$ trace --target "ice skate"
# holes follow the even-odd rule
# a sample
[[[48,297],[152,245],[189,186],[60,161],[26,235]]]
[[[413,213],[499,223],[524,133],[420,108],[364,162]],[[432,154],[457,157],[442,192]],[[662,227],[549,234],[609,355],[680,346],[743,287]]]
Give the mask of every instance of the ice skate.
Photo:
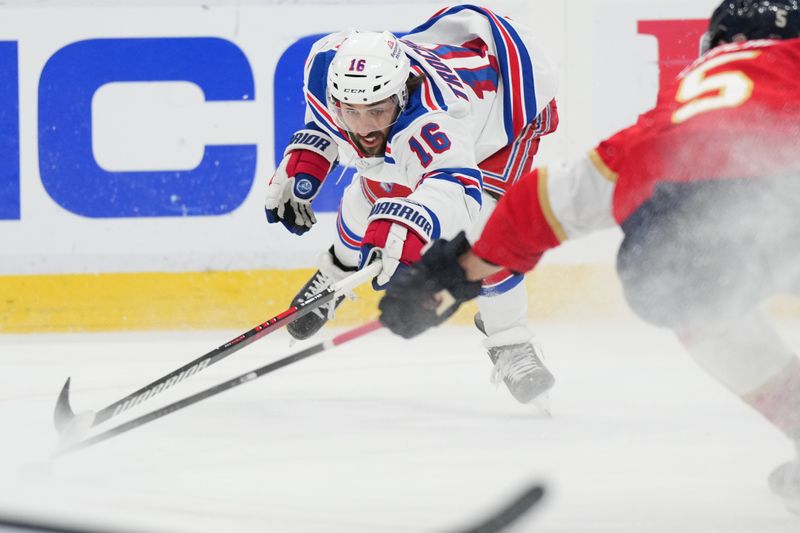
[[[530,339],[531,335],[527,328],[513,328],[509,330],[500,332],[488,337],[483,343],[494,366],[491,377],[492,383],[499,384],[502,380],[506,385],[514,398],[522,404],[534,403],[545,411],[549,413],[549,404],[546,392],[552,388],[555,382],[553,374],[545,367],[539,350]],[[485,334],[484,325],[478,312],[474,319],[476,327]]]
[[[533,343],[527,342],[519,344],[507,345],[490,348],[488,354],[495,366],[492,373],[492,381],[497,384],[502,380],[516,400],[522,403],[529,403],[538,398],[552,388],[555,382],[554,376],[544,365]],[[546,402],[540,406],[547,410]]]
[[[798,454],[798,458],[780,465],[768,476],[768,482],[770,489],[784,500],[788,509],[794,513],[800,515],[800,443],[797,444]]]
[[[354,267],[347,267],[337,260],[332,247],[320,255],[319,262],[319,268],[293,299],[291,305],[297,305],[312,296],[322,291],[331,285],[343,279],[358,269]],[[292,337],[297,340],[304,340],[314,335],[334,316],[335,310],[342,302],[346,295],[336,297],[331,303],[323,306],[299,318],[288,324],[287,329]]]

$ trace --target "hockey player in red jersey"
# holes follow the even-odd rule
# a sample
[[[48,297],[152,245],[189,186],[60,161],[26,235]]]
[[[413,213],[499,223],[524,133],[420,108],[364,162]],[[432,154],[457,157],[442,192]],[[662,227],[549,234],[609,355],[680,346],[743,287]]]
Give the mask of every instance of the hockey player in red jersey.
[[[518,273],[533,269],[544,252],[567,240],[617,223],[625,234],[617,256],[617,269],[629,306],[645,321],[672,329],[691,356],[711,375],[795,442],[797,458],[778,467],[769,477],[770,486],[800,513],[800,360],[756,308],[766,298],[779,293],[800,294],[800,75],[800,6],[797,0],[727,0],[714,11],[704,41],[705,53],[660,94],[655,108],[640,117],[636,124],[603,141],[585,157],[568,166],[537,169],[523,178],[502,200],[473,248],[463,237],[435,243],[418,264],[396,278],[380,305],[384,325],[408,338],[444,320],[479,290],[476,281],[503,267]]]

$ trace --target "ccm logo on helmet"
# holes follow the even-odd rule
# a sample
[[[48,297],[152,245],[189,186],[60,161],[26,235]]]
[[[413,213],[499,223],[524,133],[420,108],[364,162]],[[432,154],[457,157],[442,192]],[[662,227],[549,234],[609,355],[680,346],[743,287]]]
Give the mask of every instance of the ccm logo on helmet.
[[[349,88],[345,88],[344,87],[343,92],[348,93],[365,93],[366,91],[366,89],[359,89]]]

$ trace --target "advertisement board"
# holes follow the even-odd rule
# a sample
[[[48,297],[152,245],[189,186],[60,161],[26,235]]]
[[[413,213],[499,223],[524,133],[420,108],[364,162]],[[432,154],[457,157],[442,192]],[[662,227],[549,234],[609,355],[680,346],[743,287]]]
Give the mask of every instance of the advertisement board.
[[[264,220],[264,189],[292,132],[303,125],[302,72],[308,49],[319,36],[348,27],[405,32],[422,22],[447,3],[433,1],[368,3],[231,1],[105,2],[55,1],[6,3],[0,9],[0,284],[8,297],[0,310],[0,331],[48,329],[110,329],[127,326],[104,307],[102,291],[117,291],[130,300],[150,291],[180,299],[209,286],[202,273],[228,273],[219,280],[237,279],[242,291],[226,299],[249,318],[267,302],[285,306],[318,256],[335,239],[335,209],[354,171],[339,167],[328,179],[315,205],[320,223],[301,239]],[[559,131],[543,140],[537,164],[571,159],[587,150],[604,137],[629,124],[653,104],[659,88],[697,56],[699,38],[715,0],[565,0],[558,2],[499,0],[481,4],[526,24],[559,68]],[[546,259],[545,266],[611,266],[619,234],[612,231],[564,246]],[[229,319],[169,321],[150,304],[150,314],[134,327],[226,326],[246,320],[237,312]],[[87,302],[80,319],[64,318],[59,327],[43,309],[63,308],[65,316],[75,316],[78,303]],[[255,304],[246,280],[254,280],[264,293]],[[104,318],[102,325],[88,326],[87,309]],[[134,303],[122,314],[138,317]]]

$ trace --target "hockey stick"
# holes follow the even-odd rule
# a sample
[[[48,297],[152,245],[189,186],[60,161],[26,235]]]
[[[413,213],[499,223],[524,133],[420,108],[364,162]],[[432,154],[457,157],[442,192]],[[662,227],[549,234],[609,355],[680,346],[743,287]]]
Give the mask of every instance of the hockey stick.
[[[76,415],[72,410],[69,398],[71,378],[67,379],[58,397],[54,412],[54,421],[57,431],[64,437],[83,432],[111,418],[152,397],[214,364],[263,337],[334,300],[337,294],[351,290],[374,277],[380,272],[380,262],[376,261],[371,264],[295,306],[264,322],[217,348],[97,411],[86,411]]]
[[[512,524],[529,510],[537,506],[545,492],[542,486],[531,486],[518,496],[510,503],[494,513],[482,523],[469,529],[459,530],[453,533],[497,533]],[[39,533],[100,533],[101,529],[91,529],[63,524],[47,523],[42,521],[11,517],[0,515],[0,528],[10,528],[14,531],[29,531]],[[103,533],[110,533],[109,529],[103,528]]]
[[[264,375],[334,347],[356,339],[382,328],[381,324],[377,319],[368,323],[349,330],[337,336],[309,347],[296,353],[214,386],[160,408],[79,442],[71,444],[67,444],[58,451],[58,455],[78,450],[106,440],[196,403],[200,401],[258,378]]]
[[[0,515],[0,530],[5,531],[12,531],[16,532],[27,531],[38,533],[102,533],[110,533],[109,529],[91,529],[63,524],[59,524],[42,521],[38,519],[28,519],[11,517]]]
[[[504,529],[517,520],[540,502],[545,493],[544,487],[539,485],[534,485],[527,488],[511,502],[498,510],[482,522],[470,528],[459,530],[455,533],[495,533]]]

